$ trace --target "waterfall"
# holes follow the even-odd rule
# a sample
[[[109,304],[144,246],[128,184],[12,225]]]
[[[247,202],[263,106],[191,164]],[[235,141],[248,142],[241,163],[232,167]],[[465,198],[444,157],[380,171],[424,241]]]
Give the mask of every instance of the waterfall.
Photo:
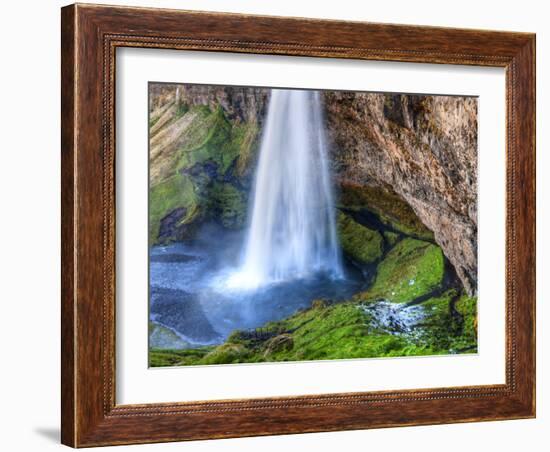
[[[272,89],[265,128],[262,138],[249,215],[249,228],[244,247],[241,267],[228,281],[230,286],[235,288],[252,289],[276,282],[305,278],[321,273],[337,278],[343,277],[340,252],[336,236],[334,204],[328,166],[322,110],[319,93],[314,91]]]

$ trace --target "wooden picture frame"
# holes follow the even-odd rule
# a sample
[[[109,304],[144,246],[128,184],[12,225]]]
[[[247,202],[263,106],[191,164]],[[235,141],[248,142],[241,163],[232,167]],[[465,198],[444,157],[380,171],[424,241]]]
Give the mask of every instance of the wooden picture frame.
[[[535,417],[535,34],[365,23],[75,4],[62,8],[62,382],[62,443],[75,447],[188,440],[493,420]],[[318,395],[308,396],[119,406],[115,402],[115,100],[115,50],[120,47],[136,47],[303,56],[502,67],[506,69],[506,384],[499,385]]]

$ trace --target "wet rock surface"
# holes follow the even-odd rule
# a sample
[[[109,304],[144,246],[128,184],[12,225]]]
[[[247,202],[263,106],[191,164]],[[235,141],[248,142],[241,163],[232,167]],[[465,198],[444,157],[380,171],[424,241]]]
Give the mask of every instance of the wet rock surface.
[[[150,210],[149,223],[151,244],[162,244],[189,239],[197,233],[199,225],[205,222],[216,221],[229,229],[242,228],[245,220],[248,199],[259,142],[260,127],[265,117],[269,90],[263,88],[217,87],[197,85],[153,84],[150,89],[149,122]]]
[[[374,93],[325,92],[324,97],[328,130],[332,143],[334,170],[341,183],[373,187],[395,194],[409,205],[424,225],[434,233],[435,240],[442,248],[469,293],[475,293],[477,289],[477,100],[473,98],[446,96],[393,95]]]
[[[203,105],[215,110],[219,105],[223,108],[228,119],[240,122],[248,122],[253,121],[261,123],[266,115],[267,105],[270,89],[233,86],[220,86],[193,84],[178,85],[174,84],[156,84],[151,87],[150,108],[153,112],[172,101],[191,106]]]
[[[420,305],[402,305],[383,300],[378,302],[361,306],[363,310],[371,316],[373,326],[390,334],[396,334],[415,335],[419,332],[416,327],[426,316],[425,308]]]
[[[181,333],[187,341],[204,344],[214,343],[220,340],[220,335],[214,329],[206,316],[200,303],[197,299],[187,292],[179,290],[153,287],[150,292],[150,312],[152,320],[164,326]]]

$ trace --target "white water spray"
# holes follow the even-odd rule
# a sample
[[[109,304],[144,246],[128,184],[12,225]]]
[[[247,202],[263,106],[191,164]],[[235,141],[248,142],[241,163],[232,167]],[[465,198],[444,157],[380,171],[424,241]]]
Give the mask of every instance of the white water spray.
[[[323,272],[338,279],[343,276],[340,253],[336,235],[334,205],[328,166],[321,105],[319,93],[314,91],[273,89],[271,95],[265,129],[262,139],[249,220],[249,227],[241,268],[226,281],[230,287],[237,289],[254,289],[271,283],[304,278]]]

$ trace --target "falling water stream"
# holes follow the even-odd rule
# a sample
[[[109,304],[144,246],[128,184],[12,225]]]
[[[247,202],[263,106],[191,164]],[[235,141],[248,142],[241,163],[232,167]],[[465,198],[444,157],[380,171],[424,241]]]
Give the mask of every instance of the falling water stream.
[[[314,91],[274,89],[271,94],[265,130],[262,139],[249,220],[249,228],[240,269],[228,279],[228,283],[232,288],[253,289],[273,283],[305,278],[321,273],[340,279],[343,275],[340,252],[336,234],[333,196],[327,161],[327,154],[319,93]]]
[[[311,307],[312,301],[321,298],[328,303],[342,302],[368,287],[364,272],[343,260],[335,227],[335,206],[327,154],[322,107],[319,93],[315,91],[274,89],[271,93],[250,202],[247,228],[242,231],[228,231],[215,222],[201,225],[201,231],[191,240],[150,248],[150,348],[190,348],[223,343],[234,330],[254,329],[288,317],[303,309]],[[425,306],[390,303],[384,299],[359,307],[368,315],[370,326],[389,334],[416,339],[421,338],[422,331],[417,328],[426,316]]]
[[[273,89],[271,95],[261,143],[259,159],[250,204],[247,229],[230,233],[212,224],[213,229],[203,226],[201,234],[189,242],[153,247],[150,253],[151,292],[150,315],[153,322],[175,333],[184,343],[171,341],[170,337],[153,335],[151,346],[181,348],[222,342],[234,330],[260,327],[267,322],[279,320],[311,305],[312,300],[323,298],[337,302],[347,299],[363,287],[364,279],[359,271],[343,262],[336,234],[333,192],[328,167],[322,109],[319,93],[314,91]]]

